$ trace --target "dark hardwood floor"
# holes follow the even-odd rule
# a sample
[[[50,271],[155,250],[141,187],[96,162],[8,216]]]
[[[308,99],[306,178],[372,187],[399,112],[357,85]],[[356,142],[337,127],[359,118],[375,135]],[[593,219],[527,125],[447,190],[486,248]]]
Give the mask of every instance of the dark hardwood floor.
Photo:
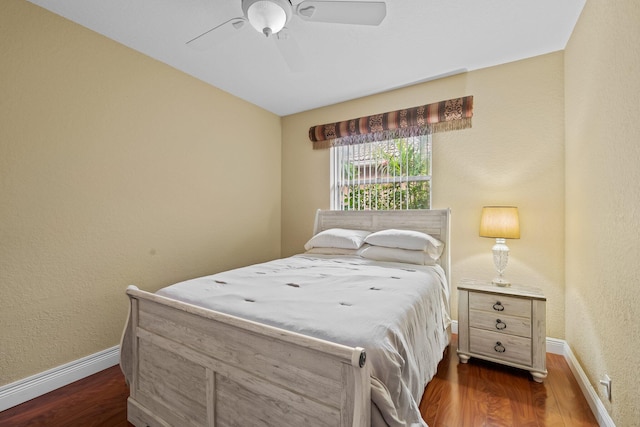
[[[437,374],[427,387],[420,406],[424,418],[431,427],[477,427],[522,426],[531,427],[572,426],[589,427],[598,425],[563,356],[547,354],[548,377],[543,384],[535,383],[527,372],[473,359],[467,364],[459,364],[456,354],[457,343],[455,334],[454,339],[438,368]],[[132,426],[126,419],[126,402],[128,390],[118,365],[0,413],[0,427],[40,426],[55,427],[123,427]]]
[[[134,426],[126,421],[126,403],[129,391],[119,367],[115,366],[7,410],[0,413],[0,427],[6,427],[46,427],[124,427]]]

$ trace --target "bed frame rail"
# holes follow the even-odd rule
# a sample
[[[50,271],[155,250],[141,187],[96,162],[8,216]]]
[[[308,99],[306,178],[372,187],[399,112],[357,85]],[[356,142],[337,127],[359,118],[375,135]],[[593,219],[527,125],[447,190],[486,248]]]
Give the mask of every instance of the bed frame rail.
[[[323,426],[365,427],[370,425],[370,373],[364,350],[336,344],[220,313],[145,292],[131,285],[127,291],[130,301],[130,315],[122,338],[121,365],[130,387],[128,403],[128,420],[136,426],[302,426],[306,425]]]

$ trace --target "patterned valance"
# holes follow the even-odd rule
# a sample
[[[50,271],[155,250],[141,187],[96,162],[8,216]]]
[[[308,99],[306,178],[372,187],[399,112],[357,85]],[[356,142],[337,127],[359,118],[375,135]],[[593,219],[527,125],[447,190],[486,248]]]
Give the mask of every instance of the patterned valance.
[[[473,114],[473,95],[440,102],[338,122],[314,126],[309,129],[309,137],[313,144],[313,149],[320,149],[343,145],[358,144],[367,142],[430,134],[428,133],[470,128]]]

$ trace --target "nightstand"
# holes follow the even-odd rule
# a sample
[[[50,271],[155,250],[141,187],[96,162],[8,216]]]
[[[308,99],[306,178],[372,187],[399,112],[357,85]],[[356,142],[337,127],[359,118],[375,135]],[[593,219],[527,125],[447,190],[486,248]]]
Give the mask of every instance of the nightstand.
[[[515,284],[508,287],[499,287],[489,281],[463,280],[458,285],[458,356],[461,363],[467,363],[470,357],[474,357],[530,371],[535,382],[542,382],[547,377],[546,362],[546,297],[539,289]]]

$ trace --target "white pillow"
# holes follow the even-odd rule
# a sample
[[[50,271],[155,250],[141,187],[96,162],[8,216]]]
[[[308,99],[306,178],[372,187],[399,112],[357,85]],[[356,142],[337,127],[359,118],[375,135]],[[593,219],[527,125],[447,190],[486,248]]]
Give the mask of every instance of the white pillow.
[[[305,254],[309,254],[312,255],[316,254],[325,255],[359,255],[358,251],[362,249],[347,249],[343,248],[321,247],[315,247],[306,251]]]
[[[378,246],[368,246],[360,251],[360,256],[364,258],[380,261],[400,262],[409,264],[428,265],[435,265],[436,262],[427,252],[419,250],[411,250]]]
[[[384,247],[423,251],[429,254],[435,260],[441,256],[445,245],[437,239],[425,233],[412,230],[387,229],[372,233],[366,237],[365,242],[371,245]]]
[[[349,249],[357,249],[361,247],[364,242],[365,237],[371,233],[369,231],[332,228],[323,231],[315,235],[304,245],[305,251],[315,247],[325,247]]]

